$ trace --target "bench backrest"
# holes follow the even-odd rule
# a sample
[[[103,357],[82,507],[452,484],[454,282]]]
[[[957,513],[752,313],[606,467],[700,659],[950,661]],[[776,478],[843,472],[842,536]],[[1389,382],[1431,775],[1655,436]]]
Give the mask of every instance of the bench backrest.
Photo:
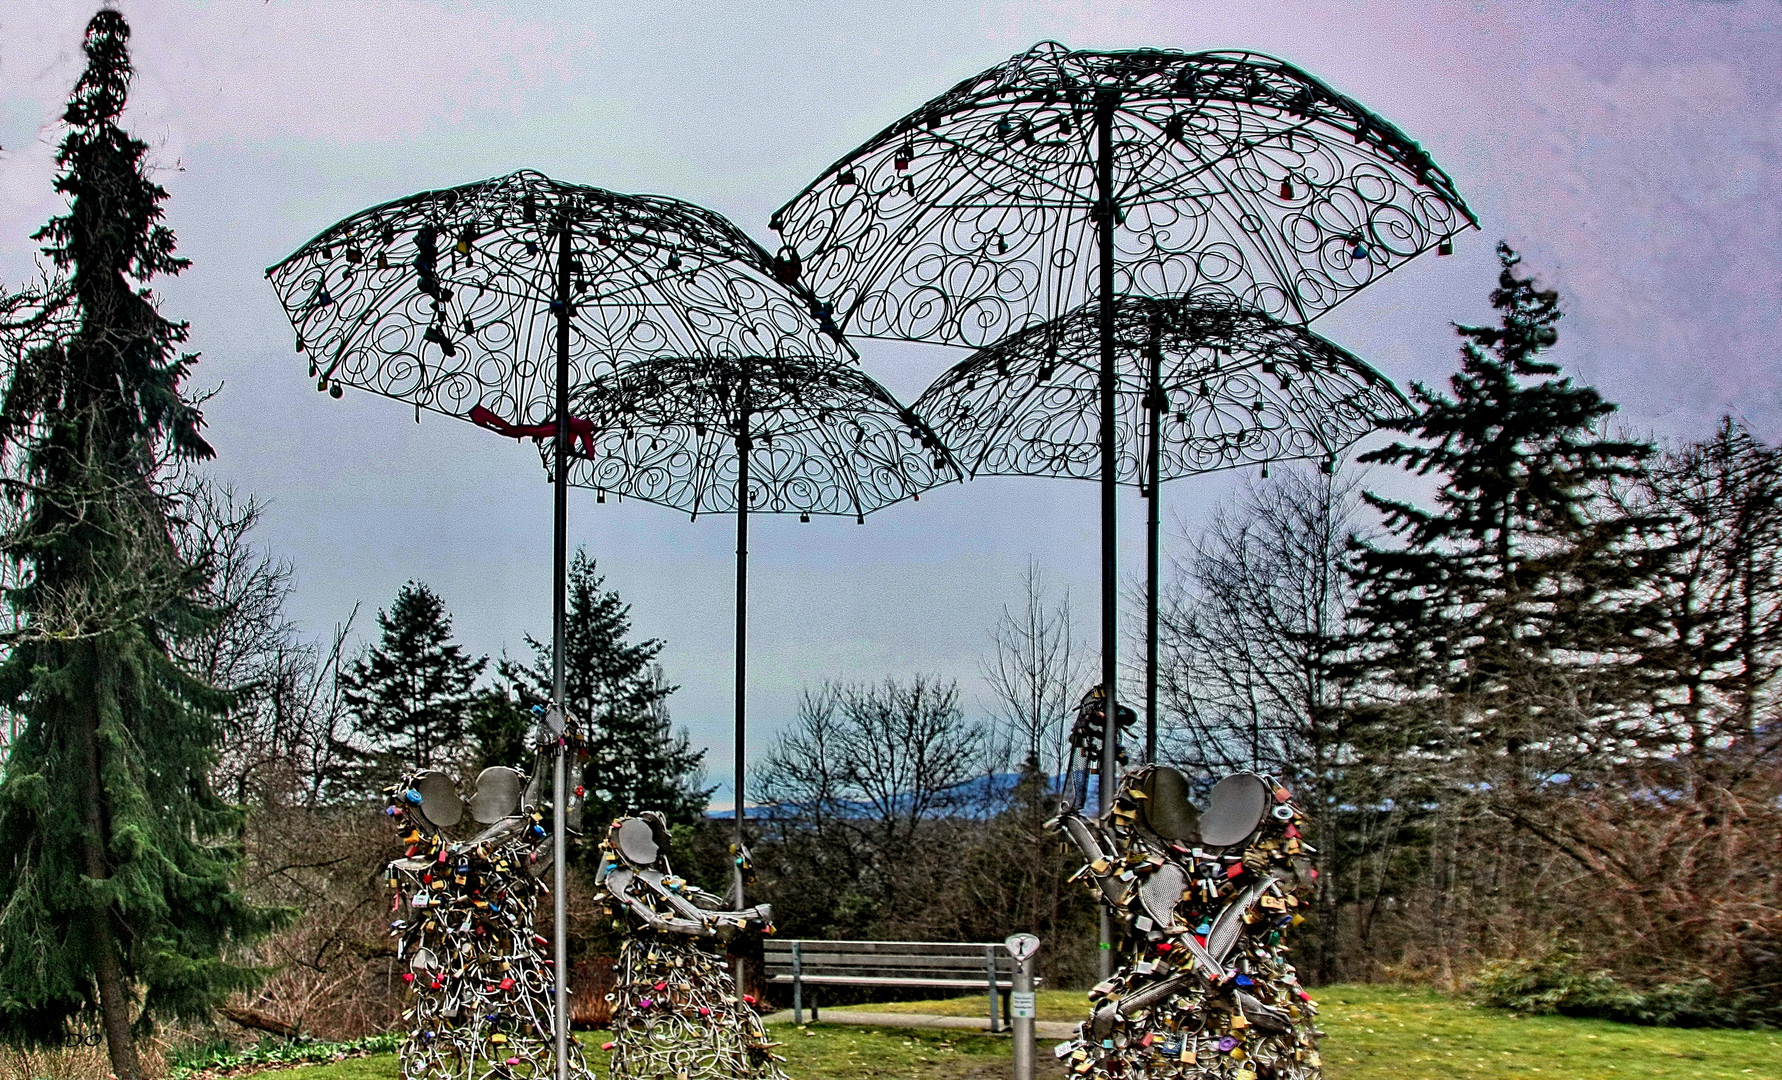
[[[815,940],[768,938],[764,943],[764,960],[768,976],[793,975],[795,961],[802,976],[858,976],[864,978],[898,977],[987,982],[992,964],[999,982],[1010,980],[1016,972],[1015,960],[1001,943],[971,943]]]

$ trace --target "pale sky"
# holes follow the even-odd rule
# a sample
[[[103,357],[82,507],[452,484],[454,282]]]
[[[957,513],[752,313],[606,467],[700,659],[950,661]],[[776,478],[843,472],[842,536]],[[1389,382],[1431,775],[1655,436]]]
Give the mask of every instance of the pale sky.
[[[167,315],[192,321],[198,386],[222,386],[207,408],[219,477],[270,502],[261,541],[297,567],[296,618],[319,635],[362,600],[367,617],[412,576],[442,593],[468,646],[492,654],[548,629],[549,492],[534,452],[460,423],[428,418],[368,394],[317,395],[262,271],[336,219],[388,198],[528,168],[612,190],[670,194],[714,207],[767,243],[767,214],[847,149],[955,82],[1049,37],[1077,48],[1252,48],[1294,61],[1398,124],[1448,170],[1483,222],[1451,258],[1420,258],[1317,326],[1401,382],[1444,378],[1456,357],[1449,321],[1485,319],[1494,241],[1507,237],[1567,301],[1559,360],[1622,405],[1626,425],[1664,437],[1704,435],[1722,412],[1744,416],[1763,437],[1782,438],[1782,367],[1771,344],[1782,298],[1782,10],[1780,0],[1472,3],[1420,0],[1338,2],[825,0],[821,3],[443,3],[424,0],[125,0],[139,73],[126,122],[153,146],[189,273],[161,286]],[[991,626],[1031,556],[1070,594],[1086,634],[1096,613],[1094,485],[1012,478],[952,486],[855,524],[758,518],[752,546],[752,761],[807,685],[926,672],[959,678],[975,708],[987,708],[977,670]],[[713,781],[728,776],[732,520],[572,496],[571,529],[633,607],[639,633],[664,637],[675,715],[706,748]],[[31,272],[31,230],[58,210],[52,156],[92,2],[10,0],[0,11],[0,280],[15,284]],[[899,394],[912,398],[956,353],[862,341],[865,365]],[[1165,495],[1186,528],[1231,487],[1229,478],[1177,481]],[[1122,526],[1129,570],[1142,566],[1142,505],[1130,496]]]

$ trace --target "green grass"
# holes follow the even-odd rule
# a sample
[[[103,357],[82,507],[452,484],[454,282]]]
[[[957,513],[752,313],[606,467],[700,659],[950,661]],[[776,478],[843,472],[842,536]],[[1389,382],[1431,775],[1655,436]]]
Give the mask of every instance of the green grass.
[[[774,1026],[773,1034],[783,1045],[787,1074],[794,1080],[868,1080],[872,1078],[897,1078],[901,1080],[973,1080],[1004,1077],[1008,1067],[1008,1039],[953,1031],[879,1030],[853,1026],[817,1024],[802,1028],[787,1024]],[[394,1080],[400,1074],[395,1054],[381,1054],[262,1076],[264,1080]],[[607,1033],[584,1033],[580,1036],[597,1077],[606,1078],[606,1055],[597,1048],[610,1037]]]
[[[1320,1003],[1326,1078],[1341,1080],[1782,1080],[1782,1033],[1655,1028],[1554,1017],[1524,1017],[1477,1007],[1426,991],[1354,985],[1325,987],[1314,996]],[[1007,1039],[943,1030],[923,1031],[816,1024],[803,1028],[775,1024],[792,1080],[865,1080],[874,1076],[907,1080],[986,1080],[1007,1077]],[[395,1057],[387,1054],[291,1071],[275,1080],[390,1080],[397,1076]],[[950,1000],[847,1007],[867,1011],[976,1016],[987,1004],[978,996]],[[1081,1017],[1085,1000],[1081,992],[1042,991],[1036,1004],[1040,1019],[1073,1020]],[[605,1056],[597,1048],[605,1035],[586,1035],[591,1065],[604,1077]],[[1057,1069],[1044,1041],[1039,1056],[1043,1076]]]
[[[865,1012],[977,1017],[988,1018],[988,999],[986,994],[935,1001],[912,1001],[848,1006],[819,1009],[822,1014],[833,1012]],[[1040,1020],[1074,1022],[1085,1018],[1087,997],[1083,991],[1043,990],[1036,992],[1036,1018]]]
[[[1476,1007],[1425,991],[1361,986],[1336,986],[1313,995],[1321,1007],[1320,1026],[1329,1033],[1322,1051],[1330,1080],[1430,1080],[1445,1078],[1540,1080],[1777,1080],[1782,1077],[1782,1033],[1646,1027],[1559,1017],[1527,1017]]]

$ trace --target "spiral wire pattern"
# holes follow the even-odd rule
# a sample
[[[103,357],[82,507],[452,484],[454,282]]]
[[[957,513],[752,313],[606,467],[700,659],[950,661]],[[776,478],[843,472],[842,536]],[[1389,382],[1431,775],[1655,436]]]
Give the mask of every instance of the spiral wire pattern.
[[[749,455],[749,511],[861,516],[962,476],[940,440],[913,412],[855,366],[809,358],[672,357],[637,363],[574,400],[571,411],[592,425],[592,458],[579,451],[570,474],[571,483],[686,511],[692,514],[736,512],[739,453]]]
[[[771,219],[806,286],[835,305],[834,320],[850,334],[982,347],[1096,298],[1097,129],[1105,123],[1111,141],[1116,294],[1172,297],[1217,290],[1276,318],[1306,323],[1416,255],[1477,224],[1447,175],[1399,129],[1290,63],[1251,52],[1074,51],[1048,41],[941,94],[835,163]]]
[[[665,196],[617,194],[524,171],[466,186],[427,192],[367,209],[332,226],[267,273],[295,327],[321,391],[350,386],[411,403],[416,408],[464,418],[477,405],[512,425],[554,422],[554,368],[561,248],[567,230],[570,268],[570,386],[587,388],[637,360],[663,355],[746,356],[808,355],[851,363],[853,356],[814,297],[794,283],[774,258],[720,214]]]
[[[1128,297],[1116,301],[1116,472],[1121,483],[1143,484],[1153,359],[1158,366],[1162,480],[1272,461],[1314,458],[1325,462],[1388,419],[1406,415],[1409,407],[1390,381],[1348,351],[1311,332],[1215,295],[1162,300]],[[1099,313],[1094,303],[1054,321],[1027,328],[975,353],[937,379],[912,408],[932,425],[968,475],[1030,475],[1099,478]]]

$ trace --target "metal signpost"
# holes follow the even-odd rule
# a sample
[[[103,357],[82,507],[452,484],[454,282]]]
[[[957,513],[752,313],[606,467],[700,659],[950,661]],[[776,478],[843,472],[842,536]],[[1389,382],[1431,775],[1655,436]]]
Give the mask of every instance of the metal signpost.
[[[1033,1080],[1035,1064],[1035,1012],[1034,975],[1035,959],[1040,943],[1036,936],[1026,933],[1017,933],[1005,939],[1004,945],[1016,962],[1008,1012],[1012,1028],[1014,1080]]]

